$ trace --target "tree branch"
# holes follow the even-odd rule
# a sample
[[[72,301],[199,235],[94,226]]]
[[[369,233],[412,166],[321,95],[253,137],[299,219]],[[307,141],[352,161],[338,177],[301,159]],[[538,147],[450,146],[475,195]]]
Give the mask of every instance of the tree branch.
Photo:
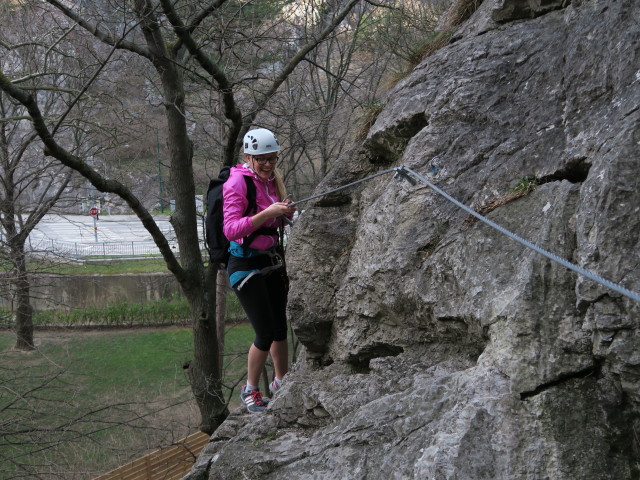
[[[71,179],[73,170],[68,170],[63,180],[60,184],[55,194],[48,199],[43,198],[45,194],[53,183],[53,178],[50,182],[49,186],[44,190],[39,202],[37,203],[37,207],[29,214],[27,220],[23,222],[23,225],[20,231],[20,237],[21,241],[25,241],[33,230],[59,199],[63,193]]]
[[[119,40],[112,48],[104,61],[101,62],[99,66],[96,70],[93,75],[85,84],[75,97],[68,105],[65,111],[60,117],[58,121],[54,127],[52,133],[54,135],[61,125],[64,120],[83,95],[89,88],[97,78],[101,71],[103,70],[118,47]]]
[[[242,126],[242,115],[235,101],[232,84],[231,84],[222,70],[206,55],[202,51],[197,45],[191,34],[193,29],[186,27],[175,11],[170,0],[160,0],[161,5],[165,14],[171,23],[177,36],[186,47],[189,52],[203,68],[206,71],[210,74],[216,83],[222,96],[222,101],[225,117],[231,121],[231,126],[225,151],[225,164],[230,164],[236,156],[236,150],[235,146],[236,140],[240,134]]]
[[[135,43],[121,39],[117,39],[110,33],[100,29],[98,25],[91,24],[74,11],[67,7],[59,0],[46,0],[46,2],[50,4],[62,12],[66,16],[78,24],[87,31],[106,44],[113,46],[118,45],[118,48],[130,51],[138,54],[148,59],[152,60],[152,53],[147,49]]]
[[[67,72],[62,72],[50,71],[52,72],[40,73],[31,73],[23,77],[14,79],[13,82],[15,85],[23,83],[40,78],[40,77],[44,77],[52,75],[61,75]],[[59,90],[67,93],[73,91],[68,89],[59,89]],[[49,87],[52,89],[55,87]]]
[[[350,0],[344,8],[336,15],[332,21],[320,34],[305,45],[294,55],[276,77],[268,91],[262,97],[257,103],[251,114],[246,120],[241,134],[245,134],[254,120],[258,112],[262,110],[271,97],[275,94],[281,85],[301,62],[305,60],[306,56],[329,36],[341,23],[360,0]]]
[[[23,120],[31,120],[31,117],[27,115],[28,116],[17,116],[0,118],[0,123],[10,123]]]
[[[138,198],[123,184],[117,181],[106,179],[78,157],[67,151],[55,141],[54,137],[47,127],[36,101],[33,96],[12,84],[10,80],[0,70],[0,88],[26,108],[30,116],[35,130],[45,146],[45,155],[49,155],[54,157],[66,166],[78,172],[87,179],[101,192],[113,193],[121,197],[134,212],[149,232],[164,258],[169,270],[176,275],[178,281],[184,281],[185,277],[184,272],[174,255],[167,240],[162,233],[152,216],[144,207]]]
[[[187,28],[188,33],[190,34],[209,16],[215,11],[221,7],[228,0],[214,0],[197,15],[194,18],[189,24]],[[177,41],[173,48],[174,54],[181,48],[183,44],[182,39],[179,38],[178,43]]]

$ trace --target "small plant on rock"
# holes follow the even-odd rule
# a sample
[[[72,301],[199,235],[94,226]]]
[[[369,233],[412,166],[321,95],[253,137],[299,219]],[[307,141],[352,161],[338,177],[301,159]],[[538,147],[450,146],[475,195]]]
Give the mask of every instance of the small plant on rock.
[[[508,193],[487,203],[481,205],[475,209],[477,213],[484,215],[516,199],[524,196],[532,192],[540,183],[536,177],[530,177],[526,176],[521,178],[515,186],[509,189]],[[469,215],[463,224],[468,225],[472,224],[477,220],[474,216]]]

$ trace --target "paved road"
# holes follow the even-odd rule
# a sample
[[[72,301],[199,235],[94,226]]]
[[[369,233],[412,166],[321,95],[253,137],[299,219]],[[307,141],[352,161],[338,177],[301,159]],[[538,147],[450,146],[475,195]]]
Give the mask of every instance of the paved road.
[[[92,243],[96,241],[96,231],[98,242],[142,241],[151,241],[151,237],[135,215],[100,215],[95,223],[96,229],[94,231],[94,219],[89,215],[47,215],[38,225],[30,237],[32,242],[44,239],[69,242]],[[155,219],[160,229],[164,232],[174,232],[166,216],[156,216]]]
[[[47,254],[54,254],[70,258],[109,257],[118,256],[118,257],[158,255],[158,250],[150,235],[135,215],[101,215],[95,220],[89,215],[49,215],[44,218],[30,236],[27,249],[33,252]],[[155,221],[169,242],[170,247],[177,252],[178,247],[172,227],[168,220],[168,216],[155,216]],[[199,224],[201,242],[204,238]]]

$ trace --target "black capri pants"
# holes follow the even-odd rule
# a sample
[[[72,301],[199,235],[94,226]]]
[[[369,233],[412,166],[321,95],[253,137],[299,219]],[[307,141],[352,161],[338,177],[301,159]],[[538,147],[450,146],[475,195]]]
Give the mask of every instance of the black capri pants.
[[[255,332],[255,338],[253,344],[260,350],[269,351],[273,341],[287,340],[287,322],[286,317],[287,289],[280,270],[270,271],[267,275],[258,274],[254,275],[244,284],[240,290],[233,288]]]

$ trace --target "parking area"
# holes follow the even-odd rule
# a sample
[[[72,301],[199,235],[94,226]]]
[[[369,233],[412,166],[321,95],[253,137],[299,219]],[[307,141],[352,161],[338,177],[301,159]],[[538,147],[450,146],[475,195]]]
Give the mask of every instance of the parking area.
[[[101,215],[95,218],[89,215],[49,215],[43,219],[29,237],[29,249],[34,252],[51,253],[72,258],[123,256],[155,255],[159,253],[150,235],[136,216],[132,215]],[[161,230],[165,235],[174,249],[178,250],[174,232],[167,216],[156,216],[155,220]],[[202,238],[202,230],[200,225],[199,230]]]
[[[96,220],[90,215],[47,215],[38,225],[30,237],[34,240],[41,239],[52,239],[62,241],[71,241],[87,243],[96,241],[101,242],[128,241],[151,241],[151,237],[137,217],[133,215],[99,215]],[[167,216],[159,216],[154,218],[160,229],[170,235],[173,230]]]

